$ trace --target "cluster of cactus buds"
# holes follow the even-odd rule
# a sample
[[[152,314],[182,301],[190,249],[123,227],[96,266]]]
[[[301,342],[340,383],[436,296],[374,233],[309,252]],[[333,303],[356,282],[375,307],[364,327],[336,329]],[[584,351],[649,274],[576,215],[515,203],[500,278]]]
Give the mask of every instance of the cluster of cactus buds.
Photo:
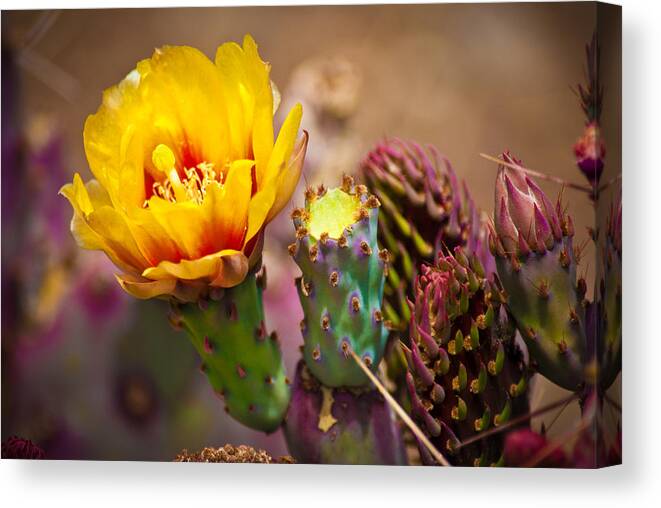
[[[417,143],[393,139],[378,144],[361,163],[360,174],[370,191],[376,195],[383,205],[379,220],[379,242],[391,251],[392,263],[385,289],[385,316],[396,330],[406,331],[410,317],[407,299],[412,298],[413,281],[420,263],[432,263],[441,247],[453,248],[462,245],[472,252],[479,251],[486,270],[493,271],[492,264],[485,242],[479,242],[483,230],[480,216],[464,182],[460,183],[449,160],[440,154],[434,146],[428,146],[426,150]]]
[[[207,298],[200,299],[198,303],[179,304],[172,302],[170,319],[173,325],[185,329],[192,343],[202,359],[201,370],[207,377],[216,394],[224,400],[226,412],[242,423],[257,430],[272,432],[280,426],[285,414],[290,395],[289,382],[285,375],[278,338],[275,332],[269,334],[265,328],[262,295],[266,278],[263,272],[258,275],[250,275],[239,285],[229,289],[212,291]]]
[[[456,248],[454,255],[440,256],[436,266],[423,265],[415,283],[415,302],[412,306],[410,350],[406,351],[410,371],[407,376],[413,414],[439,450],[446,452],[449,460],[456,465],[473,466],[498,465],[502,463],[502,433],[462,446],[464,441],[493,427],[497,427],[528,410],[527,387],[527,370],[522,353],[514,339],[514,329],[509,323],[504,307],[505,293],[497,282],[486,278],[481,264],[475,255],[467,256],[461,248]],[[431,458],[420,448],[423,461],[430,462]]]
[[[572,245],[574,229],[571,217],[565,214],[559,199],[555,207],[537,184],[522,171],[508,169],[500,166],[496,182],[494,222],[495,228],[491,228],[489,245],[495,257],[499,277],[508,295],[508,305],[539,372],[553,382],[569,390],[578,390],[584,379],[584,363],[586,350],[585,315],[586,282],[582,279],[577,280],[577,254]],[[506,152],[502,158],[512,165],[521,165],[519,161]]]
[[[383,465],[406,465],[407,461],[401,433],[390,407],[379,393],[371,389],[330,388],[323,385],[310,373],[304,362],[300,360],[292,390],[292,397],[285,427],[285,433],[290,450],[298,461],[306,463]]]
[[[305,208],[293,210],[293,219],[296,230],[296,240],[288,249],[303,273],[296,281],[298,292],[305,317],[301,324],[301,331],[304,339],[303,356],[310,370],[324,385],[333,387],[365,385],[369,380],[349,355],[352,350],[372,369],[376,369],[384,353],[387,337],[382,308],[384,278],[390,260],[387,250],[380,250],[377,244],[377,231],[379,200],[368,192],[364,186],[354,185],[351,177],[344,177],[342,187],[327,190],[323,187],[306,191]]]

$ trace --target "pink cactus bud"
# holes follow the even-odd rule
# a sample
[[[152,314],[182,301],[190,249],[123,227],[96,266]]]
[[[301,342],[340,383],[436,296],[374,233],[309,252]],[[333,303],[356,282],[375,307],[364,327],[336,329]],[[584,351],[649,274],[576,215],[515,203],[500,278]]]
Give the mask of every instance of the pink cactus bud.
[[[507,437],[505,442],[504,453],[506,465],[512,467],[519,467],[533,465],[540,467],[566,467],[568,463],[567,457],[562,449],[558,448],[543,455],[539,454],[550,445],[545,437],[529,429],[523,429],[510,433]],[[539,461],[535,458],[540,457]]]
[[[553,248],[554,244],[562,239],[562,232],[561,223],[558,212],[559,208],[553,206],[551,202],[537,184],[522,171],[501,167],[497,176],[495,188],[495,201],[496,205],[494,222],[497,238],[503,246],[506,253],[522,256],[526,256],[533,250],[541,254]],[[505,161],[512,164],[521,165],[519,161],[507,152],[502,155]]]
[[[590,122],[586,127],[583,134],[574,146],[574,151],[576,159],[577,165],[586,178],[594,185],[598,183],[604,168],[604,160],[606,152],[605,146],[601,138],[599,125],[595,122]]]

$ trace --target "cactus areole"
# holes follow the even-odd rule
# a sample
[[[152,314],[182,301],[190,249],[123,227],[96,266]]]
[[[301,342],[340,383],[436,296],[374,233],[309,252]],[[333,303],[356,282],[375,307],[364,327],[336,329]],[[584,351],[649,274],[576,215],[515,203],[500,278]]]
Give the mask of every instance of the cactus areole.
[[[330,387],[359,386],[369,383],[367,378],[351,357],[350,352],[355,351],[371,369],[376,369],[383,355],[387,337],[382,312],[382,302],[384,275],[388,265],[388,252],[379,249],[377,243],[378,199],[368,194],[364,186],[355,186],[351,177],[344,177],[341,189],[308,189],[304,208],[294,210],[292,216],[296,230],[296,241],[289,246],[289,251],[303,273],[296,283],[305,318],[301,323],[301,331],[304,339],[303,356],[310,371],[325,385]]]
[[[235,287],[214,293],[207,299],[203,299],[195,304],[172,304],[172,322],[185,329],[193,345],[202,359],[201,370],[207,377],[216,394],[224,401],[226,411],[237,420],[252,428],[266,432],[274,432],[282,422],[289,400],[290,392],[282,361],[280,347],[275,332],[268,334],[265,327],[262,297],[262,278],[250,274],[244,282]]]

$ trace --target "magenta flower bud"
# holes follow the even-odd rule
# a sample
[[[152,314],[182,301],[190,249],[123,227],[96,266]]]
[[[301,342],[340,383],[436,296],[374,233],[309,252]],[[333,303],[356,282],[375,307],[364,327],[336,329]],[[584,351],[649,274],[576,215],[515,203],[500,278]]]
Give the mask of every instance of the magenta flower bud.
[[[30,459],[37,460],[44,459],[45,455],[44,451],[30,440],[11,435],[6,441],[2,442],[2,459]]]
[[[542,190],[529,178],[522,171],[501,167],[497,175],[495,197],[495,215],[494,219],[497,239],[495,239],[507,254],[526,255],[531,251],[535,251],[541,254],[553,248],[554,244],[562,239],[562,232],[558,215],[556,210]],[[520,165],[520,162],[506,152],[503,156],[504,160],[512,164]]]
[[[604,168],[604,160],[606,152],[605,146],[600,135],[600,128],[596,122],[590,122],[586,127],[583,134],[574,146],[574,151],[578,167],[592,185],[598,184],[600,178]]]
[[[568,467],[568,461],[563,449],[557,448],[542,457],[540,453],[544,451],[549,444],[545,437],[529,429],[522,429],[513,432],[508,435],[506,439],[504,449],[505,465],[512,467],[521,467],[529,464],[533,464],[537,467]],[[535,459],[540,456],[539,462]]]
[[[507,305],[527,346],[531,357],[536,361],[538,372],[565,389],[576,390],[583,381],[583,364],[586,347],[583,298],[577,278],[577,260],[573,245],[574,228],[571,218],[565,214],[560,200],[554,205],[534,181],[522,170],[516,169],[522,163],[506,152],[502,158],[512,169],[501,166],[496,178],[494,220],[489,232],[489,246],[496,259],[499,280],[508,294]]]

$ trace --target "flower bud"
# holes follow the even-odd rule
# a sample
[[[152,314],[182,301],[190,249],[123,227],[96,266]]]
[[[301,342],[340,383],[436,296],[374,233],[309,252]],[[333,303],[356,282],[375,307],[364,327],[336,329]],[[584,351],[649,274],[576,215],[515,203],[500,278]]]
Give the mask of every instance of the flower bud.
[[[576,159],[577,166],[589,181],[593,185],[597,185],[603,171],[605,154],[606,154],[605,146],[601,138],[600,128],[596,122],[591,122],[586,127],[583,134],[578,140],[574,146],[574,152]]]
[[[507,254],[526,255],[531,251],[542,253],[553,248],[555,242],[560,240],[562,236],[558,214],[550,201],[539,187],[521,171],[501,166],[497,175],[495,197],[495,214],[494,221],[498,238],[504,247]],[[520,161],[505,152],[503,159],[511,164],[520,165]]]

